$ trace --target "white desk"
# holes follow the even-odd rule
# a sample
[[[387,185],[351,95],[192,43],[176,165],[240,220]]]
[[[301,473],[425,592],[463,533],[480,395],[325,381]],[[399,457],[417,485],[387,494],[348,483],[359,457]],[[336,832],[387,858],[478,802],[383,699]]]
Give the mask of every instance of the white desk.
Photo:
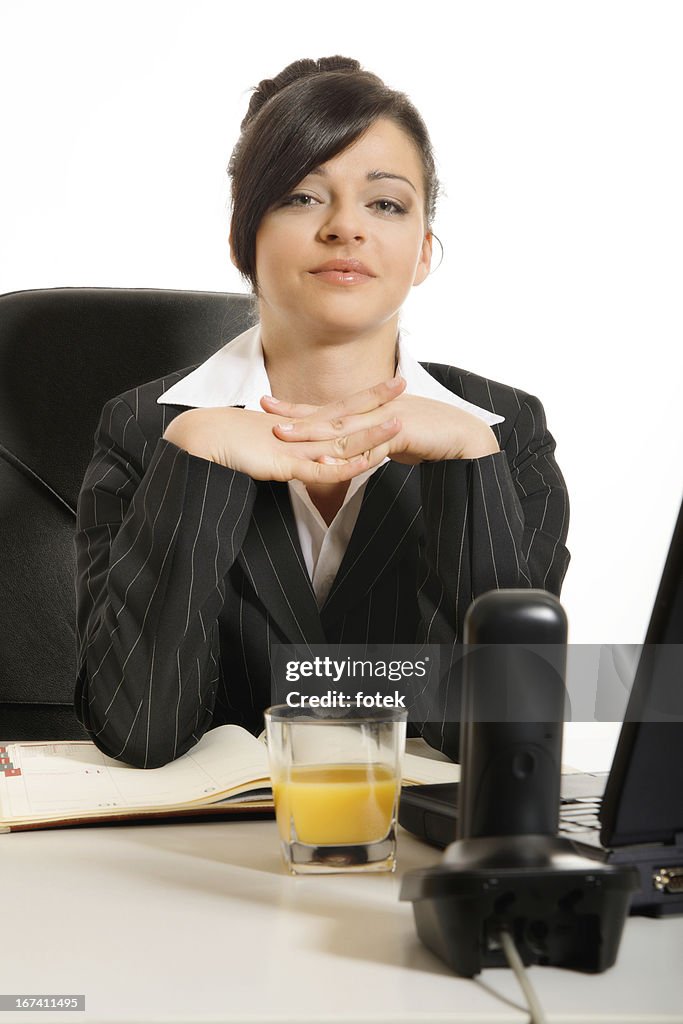
[[[255,1024],[397,1024],[456,1021],[519,1024],[528,1020],[514,977],[508,969],[486,970],[474,981],[458,978],[420,944],[415,932],[411,905],[398,902],[401,872],[435,862],[440,854],[401,832],[398,875],[289,877],[281,866],[274,822],[214,822],[193,824],[77,829],[0,836],[0,993],[86,994],[86,1012],[1,1012],[0,1024],[67,1021],[77,1024],[228,1021]],[[533,967],[530,974],[550,1022],[683,1022],[683,917],[665,920],[629,919],[616,968],[597,976]]]

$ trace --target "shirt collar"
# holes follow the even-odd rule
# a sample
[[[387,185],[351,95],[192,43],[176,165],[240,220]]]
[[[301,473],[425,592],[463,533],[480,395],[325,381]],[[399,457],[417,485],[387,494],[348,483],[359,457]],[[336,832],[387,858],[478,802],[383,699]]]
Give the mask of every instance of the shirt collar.
[[[256,324],[225,345],[194,370],[163,393],[157,400],[159,404],[171,404],[192,407],[242,406],[253,411],[262,411],[260,400],[262,395],[272,393],[265,368],[260,333],[260,324]],[[439,401],[458,407],[484,420],[489,426],[504,421],[503,417],[465,401],[445,387],[429,374],[409,352],[404,338],[399,333],[398,348],[398,371],[406,381],[406,393]]]

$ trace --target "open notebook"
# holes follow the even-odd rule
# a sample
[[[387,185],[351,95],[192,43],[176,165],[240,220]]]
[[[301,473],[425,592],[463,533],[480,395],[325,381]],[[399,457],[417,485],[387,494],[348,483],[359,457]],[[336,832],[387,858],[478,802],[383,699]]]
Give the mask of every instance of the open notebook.
[[[273,812],[266,748],[262,741],[236,725],[222,725],[206,733],[187,754],[157,769],[135,769],[107,756],[89,741],[0,743],[0,832],[100,823],[129,822],[173,817],[215,817]],[[408,752],[404,757],[403,785],[457,781],[459,777],[459,765]]]

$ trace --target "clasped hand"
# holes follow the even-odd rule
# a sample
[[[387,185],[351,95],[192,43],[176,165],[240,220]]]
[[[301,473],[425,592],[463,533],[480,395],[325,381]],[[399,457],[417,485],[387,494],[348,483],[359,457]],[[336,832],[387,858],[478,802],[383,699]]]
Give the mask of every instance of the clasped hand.
[[[492,431],[479,417],[449,404],[423,397],[405,394],[406,381],[399,376],[391,380],[324,406],[316,406],[279,401],[270,396],[261,398],[262,409],[280,419],[271,429],[276,438],[296,445],[300,454],[307,445],[326,442],[327,454],[318,455],[316,461],[323,464],[353,467],[355,475],[377,465],[386,458],[408,465],[428,461],[476,458],[496,452],[499,448]]]
[[[322,486],[343,483],[380,464],[386,457],[405,464],[433,461],[476,458],[499,451],[493,432],[481,419],[459,408],[435,400],[405,394],[406,380],[395,378],[322,407],[277,401],[268,395],[260,399],[264,413],[231,407],[191,408],[173,419],[162,436],[194,455],[213,461],[259,480],[284,481],[296,479],[307,485]]]

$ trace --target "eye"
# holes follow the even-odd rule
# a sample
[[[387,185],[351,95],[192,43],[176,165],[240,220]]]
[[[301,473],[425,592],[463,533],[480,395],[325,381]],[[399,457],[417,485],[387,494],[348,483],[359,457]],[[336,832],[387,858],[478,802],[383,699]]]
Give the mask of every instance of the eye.
[[[386,199],[378,199],[372,204],[377,208],[379,212],[392,216],[406,214],[406,209],[400,204],[395,201]]]
[[[306,193],[295,193],[285,198],[282,202],[283,206],[303,207],[304,208],[311,206],[319,201],[312,196]]]

